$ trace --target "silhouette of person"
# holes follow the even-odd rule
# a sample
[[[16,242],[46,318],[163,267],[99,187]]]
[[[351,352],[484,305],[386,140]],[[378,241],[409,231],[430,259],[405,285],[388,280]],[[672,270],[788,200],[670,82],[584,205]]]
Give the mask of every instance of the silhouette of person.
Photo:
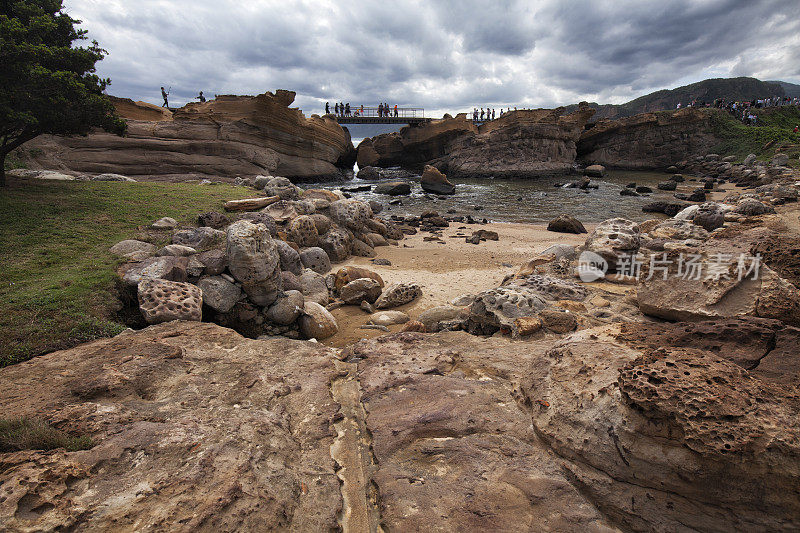
[[[398,117],[398,108],[397,104],[395,104],[394,109],[394,117]]]
[[[335,114],[338,115],[339,113],[339,105],[337,102],[335,105]]]
[[[329,102],[326,102],[325,107],[325,115],[330,114]]]
[[[163,86],[161,88],[161,92],[163,100],[162,108],[163,107],[169,108],[168,101],[168,97],[169,93],[165,90]]]
[[[206,99],[203,94],[203,91],[200,91],[199,94],[195,99],[199,99],[200,102],[206,102]]]

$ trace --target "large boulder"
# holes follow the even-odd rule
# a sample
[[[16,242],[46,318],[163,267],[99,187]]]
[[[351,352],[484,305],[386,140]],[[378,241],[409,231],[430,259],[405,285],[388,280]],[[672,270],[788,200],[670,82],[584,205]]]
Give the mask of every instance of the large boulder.
[[[276,246],[280,257],[280,267],[282,271],[287,271],[299,276],[302,274],[303,268],[303,264],[299,252],[286,242],[281,240],[274,240]]]
[[[480,334],[492,334],[502,328],[511,328],[516,319],[535,315],[548,306],[538,291],[525,287],[507,286],[484,291],[477,295],[469,310],[468,328],[471,333]]]
[[[201,289],[194,285],[188,283],[167,281],[160,279],[143,279],[138,285],[137,291],[140,310],[148,324],[154,324],[176,320],[183,320],[200,321],[202,317],[202,309],[203,295]]]
[[[605,172],[605,166],[597,164],[587,166],[583,171],[583,174],[587,176],[592,177],[600,178],[604,176]]]
[[[346,199],[332,202],[329,208],[329,213],[332,220],[342,227],[358,232],[363,230],[367,225],[367,220],[371,219],[372,213],[369,204],[355,199]]]
[[[250,300],[257,305],[265,306],[271,304],[277,297],[282,287],[279,252],[266,227],[260,224],[253,224],[243,219],[229,226],[227,230],[227,243],[226,254],[228,258],[229,269],[234,278],[241,283],[244,290]]]
[[[140,253],[151,256],[156,252],[156,247],[151,243],[130,239],[121,241],[111,247],[109,251],[113,254],[123,256],[133,253]]]
[[[447,195],[455,194],[456,187],[447,178],[444,174],[440,172],[437,168],[430,165],[425,165],[423,172],[420,179],[420,184],[423,190],[432,194]]]
[[[164,256],[159,257],[148,258],[140,262],[131,264],[126,267],[122,276],[123,282],[130,287],[136,287],[144,279],[160,279],[172,281],[183,282],[187,281],[187,272],[188,260],[186,257]]]
[[[297,187],[288,179],[284,177],[268,177],[263,187],[264,193],[268,196],[277,196],[282,200],[296,200],[299,196]],[[256,181],[256,189],[258,184]]]
[[[723,226],[725,210],[715,203],[705,203],[700,206],[696,212],[692,220],[694,224],[702,227],[708,231],[712,231]]]
[[[328,304],[329,298],[329,293],[325,277],[320,274],[309,269],[305,269],[303,273],[298,279],[301,289],[306,301],[312,301],[324,306]]]

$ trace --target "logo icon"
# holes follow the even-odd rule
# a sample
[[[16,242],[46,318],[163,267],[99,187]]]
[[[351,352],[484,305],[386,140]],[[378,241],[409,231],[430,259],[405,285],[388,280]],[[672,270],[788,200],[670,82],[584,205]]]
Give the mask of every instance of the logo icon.
[[[592,282],[604,278],[608,268],[608,263],[603,257],[596,253],[589,251],[583,251],[578,258],[578,274],[582,282]]]

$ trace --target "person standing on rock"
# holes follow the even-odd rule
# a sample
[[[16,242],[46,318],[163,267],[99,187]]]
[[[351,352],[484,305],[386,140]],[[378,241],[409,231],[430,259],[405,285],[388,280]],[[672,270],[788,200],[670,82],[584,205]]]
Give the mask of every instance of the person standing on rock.
[[[346,103],[348,104],[345,104],[345,116],[350,116],[351,112],[350,105],[350,103]]]
[[[381,102],[378,107],[378,116],[381,117],[383,116],[383,105]]]
[[[165,91],[164,87],[162,85],[161,90],[161,92],[163,100],[162,108],[163,107],[169,108],[168,102],[168,98],[169,92]]]
[[[326,102],[325,107],[325,115],[330,114],[329,102]]]
[[[206,102],[206,99],[203,94],[203,91],[200,91],[199,94],[195,99],[198,99],[201,103]]]

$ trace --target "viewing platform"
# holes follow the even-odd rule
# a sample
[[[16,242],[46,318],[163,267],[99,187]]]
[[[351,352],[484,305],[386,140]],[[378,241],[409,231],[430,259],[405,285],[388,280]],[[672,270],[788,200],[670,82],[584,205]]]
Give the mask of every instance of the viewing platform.
[[[432,119],[424,117],[424,108],[398,108],[395,115],[395,108],[390,108],[387,113],[380,115],[378,107],[352,107],[350,113],[346,115],[330,113],[337,120],[339,124],[405,124],[414,125],[424,123]]]

